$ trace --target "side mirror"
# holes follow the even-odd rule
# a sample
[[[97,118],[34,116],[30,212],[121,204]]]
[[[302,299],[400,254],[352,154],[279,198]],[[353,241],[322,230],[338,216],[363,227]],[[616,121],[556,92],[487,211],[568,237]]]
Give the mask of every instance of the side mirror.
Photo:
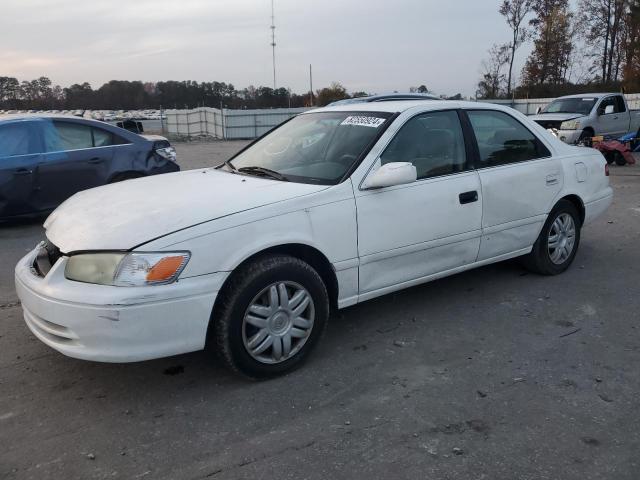
[[[604,114],[606,115],[614,113],[614,106],[612,105],[607,105],[604,110]]]
[[[415,166],[409,162],[392,162],[383,165],[377,170],[368,176],[363,184],[363,189],[372,189],[412,183],[417,180],[417,172]]]
[[[536,110],[536,115],[541,113],[542,109],[543,108],[539,106]]]

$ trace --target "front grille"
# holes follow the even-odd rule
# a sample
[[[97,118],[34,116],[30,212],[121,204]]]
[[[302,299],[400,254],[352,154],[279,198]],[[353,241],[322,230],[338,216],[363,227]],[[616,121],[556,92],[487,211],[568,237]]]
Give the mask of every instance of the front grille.
[[[542,120],[536,120],[536,122],[544,128],[547,129],[560,129],[560,127],[562,123],[562,121]]]
[[[49,241],[43,241],[39,246],[37,255],[34,261],[34,265],[33,266],[38,276],[45,277],[62,255],[60,249]]]

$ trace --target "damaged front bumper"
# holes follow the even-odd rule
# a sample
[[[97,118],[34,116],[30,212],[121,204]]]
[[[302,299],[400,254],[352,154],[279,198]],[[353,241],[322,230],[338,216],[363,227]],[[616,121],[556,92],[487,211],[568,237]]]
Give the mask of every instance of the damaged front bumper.
[[[133,362],[175,355],[203,349],[210,317],[217,293],[228,274],[224,272],[179,280],[173,284],[141,287],[116,287],[75,282],[65,278],[64,273],[67,257],[61,257],[43,279],[33,267],[37,252],[37,248],[20,260],[15,270],[16,290],[21,301],[26,324],[36,337],[49,346],[70,357],[103,362]]]

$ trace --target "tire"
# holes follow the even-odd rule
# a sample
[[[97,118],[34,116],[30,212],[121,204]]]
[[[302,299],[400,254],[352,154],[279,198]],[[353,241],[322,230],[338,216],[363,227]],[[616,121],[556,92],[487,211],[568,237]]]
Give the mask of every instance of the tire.
[[[277,376],[291,371],[300,366],[315,347],[327,326],[330,307],[327,289],[319,274],[307,263],[297,258],[285,255],[273,255],[260,258],[241,268],[232,277],[221,293],[210,322],[207,345],[208,350],[214,348],[224,364],[232,370],[253,379],[262,379]]]
[[[614,163],[615,159],[613,152],[607,152],[604,156],[607,163],[608,164],[610,165]]]
[[[623,166],[627,164],[627,160],[624,157],[620,152],[616,151],[617,152],[613,152],[613,158],[617,166]]]
[[[533,272],[545,275],[556,275],[562,273],[570,266],[574,259],[580,243],[581,224],[579,214],[574,204],[567,200],[560,200],[550,213],[530,254],[523,258],[525,267]],[[554,233],[560,246],[554,248],[548,244]],[[563,247],[561,251],[557,249],[571,244],[569,255],[565,256],[566,251]],[[565,233],[558,232],[559,227],[568,226]],[[571,236],[571,223],[573,227],[573,236]]]
[[[589,142],[590,144],[590,140],[594,135],[594,133],[590,130],[584,129],[581,133],[576,143],[581,144],[585,143],[589,138]]]
[[[135,172],[127,172],[125,173],[121,173],[114,176],[109,182],[110,184],[124,181],[132,179],[140,178],[144,176],[143,174]]]

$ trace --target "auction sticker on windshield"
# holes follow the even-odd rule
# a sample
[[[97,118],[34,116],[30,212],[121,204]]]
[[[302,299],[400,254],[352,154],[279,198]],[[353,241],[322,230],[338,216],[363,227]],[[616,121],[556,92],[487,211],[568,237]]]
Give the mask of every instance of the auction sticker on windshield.
[[[383,118],[364,116],[348,116],[340,125],[351,125],[364,126],[376,128],[383,124],[387,120]]]

